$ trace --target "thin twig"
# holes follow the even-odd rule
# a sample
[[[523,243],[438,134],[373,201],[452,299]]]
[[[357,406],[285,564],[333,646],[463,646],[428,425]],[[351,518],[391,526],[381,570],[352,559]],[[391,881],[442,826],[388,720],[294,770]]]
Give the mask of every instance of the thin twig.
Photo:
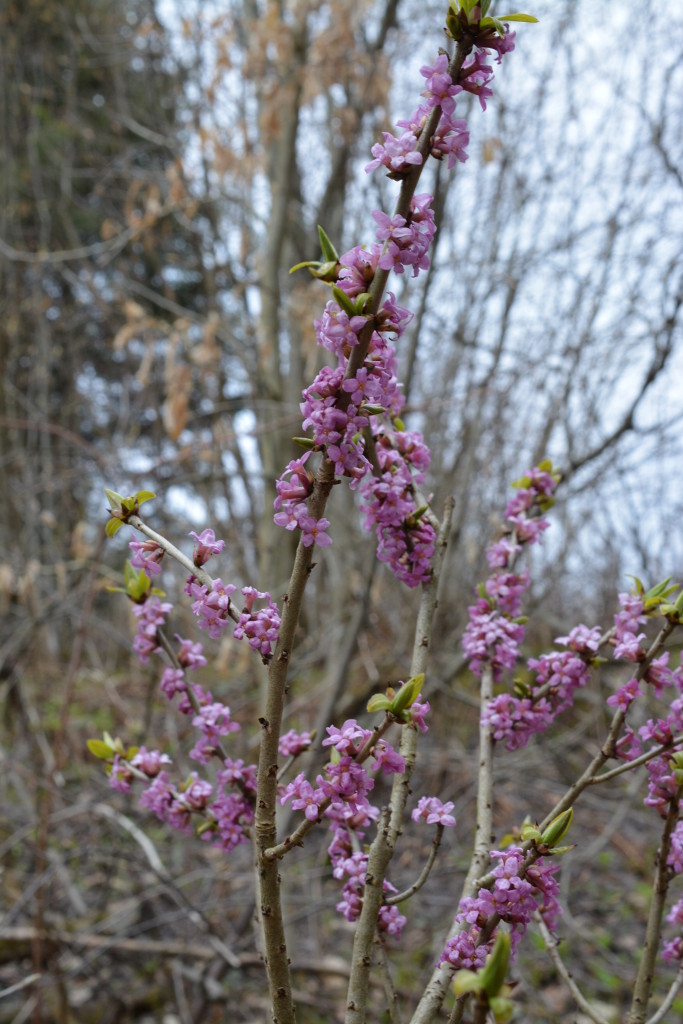
[[[428,878],[436,858],[443,834],[444,828],[443,824],[437,824],[436,834],[433,840],[429,857],[422,871],[417,879],[408,889],[385,898],[384,903],[389,906],[398,904],[411,897],[424,885]]]
[[[680,816],[679,804],[683,791],[683,787],[679,786],[672,797],[662,832],[661,844],[657,854],[649,913],[644,944],[634,989],[633,998],[626,1024],[644,1024],[646,1017],[654,973],[654,967],[660,939],[662,920],[664,912],[670,872],[667,864],[672,835]]]
[[[158,533],[150,527],[137,515],[130,515],[127,520],[127,524],[143,533],[185,568],[194,576],[201,585],[205,585],[210,591],[213,586],[213,579],[207,571],[195,565],[191,559],[162,535]],[[233,609],[231,617],[237,622],[240,616]]]
[[[596,1024],[610,1024],[591,1005],[581,992],[563,961],[557,949],[558,942],[546,925],[539,911],[535,911],[534,920],[542,936],[547,951],[558,974],[565,983],[578,1007]]]
[[[385,944],[380,938],[377,942],[378,955],[377,958],[380,970],[381,980],[385,998],[385,1002],[389,1012],[390,1020],[390,1024],[402,1024],[398,994],[391,978]]]
[[[671,986],[663,1003],[657,1011],[649,1018],[646,1024],[658,1024],[665,1019],[665,1015],[672,1005],[679,991],[683,985],[683,965],[681,965],[674,981]]]
[[[674,752],[679,744],[683,744],[683,734],[679,734],[667,743],[651,749],[633,760],[624,763],[616,768],[596,776],[591,780],[590,785],[596,785],[611,780],[636,768],[647,763],[656,757],[668,752]]]
[[[367,1008],[372,960],[372,948],[379,912],[384,900],[383,884],[402,826],[417,749],[417,731],[413,726],[402,729],[399,751],[405,762],[404,774],[394,776],[389,807],[383,812],[369,853],[361,914],[357,923],[352,956],[352,967],[347,996],[345,1024],[364,1024],[367,1020]],[[448,498],[446,503],[433,557],[431,579],[423,585],[415,632],[410,672],[412,678],[425,672],[431,641],[434,617],[436,609],[439,578],[443,566],[451,528],[454,505],[454,498]]]

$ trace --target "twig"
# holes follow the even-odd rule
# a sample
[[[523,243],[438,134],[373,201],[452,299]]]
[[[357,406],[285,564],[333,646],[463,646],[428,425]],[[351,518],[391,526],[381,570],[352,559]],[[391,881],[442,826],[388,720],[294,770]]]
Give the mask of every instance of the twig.
[[[679,991],[683,985],[683,964],[679,969],[674,981],[671,986],[663,1003],[659,1009],[648,1020],[645,1024],[657,1024],[664,1020],[666,1014],[672,1005]]]
[[[415,763],[417,747],[417,732],[414,727],[403,727],[399,750],[405,761],[405,774],[394,776],[389,807],[383,811],[368,859],[362,909],[354,937],[351,974],[347,996],[345,1024],[365,1024],[367,1017],[367,1006],[372,959],[372,948],[379,912],[383,902],[383,883],[402,826],[405,808],[410,790],[410,781]],[[450,534],[454,504],[453,498],[448,498],[446,504],[433,558],[431,579],[423,586],[416,625],[410,673],[412,677],[425,672],[437,602],[438,585]]]
[[[388,960],[384,943],[380,938],[377,942],[378,954],[378,960],[386,1005],[388,1009],[390,1018],[390,1024],[402,1024],[398,994],[393,984],[390,973]]]
[[[158,533],[150,527],[137,515],[130,515],[127,520],[127,524],[143,533],[185,568],[196,578],[199,583],[211,590],[213,586],[213,578],[203,568],[196,566],[192,560],[162,535]],[[231,603],[229,609],[231,616],[235,621],[239,621],[239,615],[233,608]]]
[[[651,900],[642,955],[639,965],[630,1012],[626,1024],[644,1024],[653,979],[655,959],[658,951],[662,922],[669,879],[669,870],[667,862],[673,832],[679,819],[679,804],[683,791],[683,787],[679,786],[672,797],[662,833],[661,843],[656,860]]]
[[[41,979],[42,975],[39,973],[35,973],[29,975],[19,982],[7,988],[0,990],[0,999],[4,998],[17,992],[33,984]]]
[[[557,949],[558,942],[546,925],[539,911],[535,911],[534,920],[542,936],[547,951],[559,976],[563,979],[578,1007],[596,1024],[609,1024],[606,1020],[593,1008],[583,995],[570,974]]]
[[[384,903],[389,906],[398,904],[411,897],[424,885],[431,871],[443,836],[444,826],[440,824],[437,824],[436,834],[433,840],[429,857],[422,871],[417,879],[408,889],[385,898]]]
[[[674,752],[677,746],[683,743],[683,734],[679,734],[668,743],[651,749],[638,757],[621,765],[616,768],[596,776],[590,781],[589,785],[596,785],[610,780],[638,767],[667,752]]]

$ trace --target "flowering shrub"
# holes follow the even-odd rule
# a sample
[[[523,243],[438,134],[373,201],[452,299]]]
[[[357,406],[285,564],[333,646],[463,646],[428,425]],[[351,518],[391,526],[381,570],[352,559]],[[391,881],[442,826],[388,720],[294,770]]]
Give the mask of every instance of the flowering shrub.
[[[527,15],[488,17],[489,3],[451,0],[445,24],[454,49],[421,69],[424,103],[374,146],[367,173],[384,170],[400,187],[395,212],[371,211],[375,240],[339,255],[321,228],[322,261],[301,264],[333,291],[314,327],[320,345],[332,359],[302,392],[303,454],[286,466],[276,484],[274,522],[300,537],[289,588],[279,607],[268,592],[223,581],[205,569],[225,548],[210,528],[195,534],[192,559],[155,531],[138,514],[150,491],[126,498],[110,490],[110,536],[127,523],[147,539],[133,537],[125,587],[139,624],[133,646],[143,664],[162,654],[161,690],[196,731],[190,757],[198,767],[180,781],[168,753],[125,746],[108,735],[90,742],[91,752],[106,762],[111,787],[126,793],[139,784],[141,805],[170,826],[228,852],[252,841],[258,866],[264,950],[274,1020],[288,1024],[296,1020],[279,888],[281,864],[315,827],[328,829],[330,873],[341,884],[337,911],[355,925],[347,1004],[347,1022],[366,1021],[375,938],[398,940],[408,923],[409,900],[426,882],[445,828],[455,828],[454,802],[423,793],[412,801],[410,783],[420,736],[428,731],[430,705],[422,698],[438,583],[451,526],[452,500],[440,520],[420,492],[431,458],[423,437],[404,426],[395,346],[412,318],[386,287],[391,274],[416,276],[428,267],[435,226],[431,195],[416,193],[421,170],[430,157],[452,166],[467,159],[468,126],[455,115],[460,94],[476,94],[483,111],[492,95],[492,53],[498,62],[515,48],[509,22],[535,20]],[[517,566],[527,547],[542,542],[561,475],[545,461],[518,480],[504,513],[502,532],[486,552],[491,575],[479,586],[463,636],[463,651],[481,687],[478,823],[472,859],[438,963],[412,1018],[416,1022],[435,1020],[452,983],[456,999],[450,1020],[510,1019],[513,991],[504,981],[527,927],[537,921],[551,947],[560,915],[558,873],[574,805],[586,789],[646,763],[650,781],[645,802],[664,823],[646,948],[634,988],[633,1023],[649,999],[668,882],[683,870],[683,751],[683,667],[669,668],[663,641],[682,620],[683,598],[667,581],[648,590],[637,580],[634,592],[620,595],[612,629],[580,624],[555,642],[562,648],[526,660],[526,673],[518,677],[526,623],[522,605],[530,584],[530,569]],[[371,726],[352,719],[327,727],[321,747],[329,759],[311,771],[292,771],[302,754],[315,752],[313,735],[281,730],[289,659],[314,550],[333,544],[326,508],[333,486],[345,480],[358,495],[364,528],[375,532],[378,557],[406,587],[421,590],[413,660],[406,679],[371,697],[367,711],[380,716]],[[584,772],[539,825],[527,822],[503,849],[490,849],[494,751],[497,744],[517,751],[552,724],[591,680],[608,651],[629,676],[607,700],[612,716],[606,739]],[[189,677],[208,663],[201,642],[168,636],[166,622],[173,607],[153,585],[168,555],[188,571],[185,589],[199,628],[218,640],[230,626],[234,640],[244,639],[268,668],[268,691],[261,726],[258,764],[245,762],[234,748],[241,728],[227,706]],[[399,893],[388,877],[397,842],[409,822],[434,829],[433,851],[418,881]],[[643,699],[649,685],[658,701],[668,692],[676,694],[666,710],[635,732],[626,721],[633,704]],[[390,802],[382,809],[371,801],[379,772],[393,781]],[[277,835],[276,805],[294,811],[293,831]],[[666,942],[661,956],[683,964],[683,936]],[[652,643],[639,627],[657,617],[663,624]],[[683,912],[680,900],[666,918],[680,929]],[[618,766],[602,771],[611,758]]]

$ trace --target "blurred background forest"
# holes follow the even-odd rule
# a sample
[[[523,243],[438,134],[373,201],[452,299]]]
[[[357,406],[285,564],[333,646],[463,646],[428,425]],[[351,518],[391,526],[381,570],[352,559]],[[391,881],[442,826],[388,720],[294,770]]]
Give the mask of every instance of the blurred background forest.
[[[443,43],[444,0],[5,0],[0,7],[0,491],[0,773],[0,996],[0,1022],[265,1021],[269,1018],[254,940],[250,856],[227,859],[190,838],[169,834],[111,789],[84,742],[106,729],[130,742],[183,750],[184,728],[158,696],[159,663],[140,666],[131,652],[131,608],[105,587],[120,583],[127,549],[121,537],[104,544],[105,488],[156,491],[147,520],[190,552],[189,531],[211,526],[227,543],[214,576],[283,594],[292,557],[291,536],[272,526],[273,481],[296,453],[300,393],[321,364],[312,324],[328,297],[322,285],[288,267],[319,256],[316,225],[321,223],[340,251],[375,238],[370,209],[392,210],[396,183],[362,171],[373,143],[418,104],[420,69]],[[396,983],[409,1000],[437,957],[456,894],[448,882],[467,861],[477,692],[464,668],[459,636],[512,480],[546,455],[565,473],[552,525],[533,563],[531,654],[578,622],[608,625],[629,572],[652,584],[666,575],[683,576],[683,22],[680,11],[651,17],[618,0],[536,0],[524,6],[539,18],[498,72],[488,110],[461,100],[471,133],[470,160],[451,174],[432,161],[419,187],[435,194],[439,232],[431,271],[397,285],[397,299],[416,314],[399,354],[408,428],[423,430],[433,453],[428,488],[437,511],[450,492],[457,502],[429,683],[435,719],[420,770],[434,792],[455,801],[459,825],[412,917]],[[406,675],[416,599],[376,563],[352,499],[340,486],[330,504],[332,546],[319,556],[295,656],[288,727],[313,728],[361,713],[369,692]],[[583,807],[581,844],[564,866],[568,960],[594,1000],[618,1013],[631,975],[655,841],[638,817],[643,795],[632,783]],[[350,927],[333,913],[338,888],[327,876],[324,853],[313,841],[297,859],[289,913],[302,1021],[338,1020]],[[538,819],[602,734],[604,698],[614,683],[607,665],[597,693],[585,695],[565,729],[500,762],[497,792],[502,833],[528,813]],[[261,663],[226,639],[201,677],[246,726],[258,715]],[[569,1004],[539,952],[516,967],[531,1021],[561,1020]],[[410,882],[430,840],[410,833],[394,870]],[[168,567],[162,580],[170,600],[178,598],[182,580]],[[189,612],[178,602],[173,629],[192,636]]]

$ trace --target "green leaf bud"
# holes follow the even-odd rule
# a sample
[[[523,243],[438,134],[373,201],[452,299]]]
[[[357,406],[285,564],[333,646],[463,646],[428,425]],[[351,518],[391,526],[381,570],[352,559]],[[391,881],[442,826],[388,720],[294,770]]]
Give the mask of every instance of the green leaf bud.
[[[553,819],[544,831],[541,838],[542,843],[550,847],[554,847],[567,833],[571,824],[573,816],[573,808],[570,808]]]
[[[414,702],[417,698],[424,684],[425,677],[424,673],[421,673],[413,677],[399,689],[390,706],[390,713],[400,717],[404,711],[408,709]]]
[[[529,822],[525,822],[522,827],[521,832],[521,839],[525,842],[532,842],[537,843],[543,838],[539,828]]]
[[[456,996],[459,996],[467,993],[483,991],[483,984],[479,973],[464,969],[456,973],[453,980],[453,990]]]
[[[489,1004],[490,1008],[493,1013],[496,1024],[507,1024],[512,1018],[514,1007],[512,1000],[506,997],[495,997],[490,1000]]]
[[[511,949],[511,938],[509,933],[499,930],[492,950],[481,973],[482,985],[490,1000],[499,994],[504,984],[509,962]]]

